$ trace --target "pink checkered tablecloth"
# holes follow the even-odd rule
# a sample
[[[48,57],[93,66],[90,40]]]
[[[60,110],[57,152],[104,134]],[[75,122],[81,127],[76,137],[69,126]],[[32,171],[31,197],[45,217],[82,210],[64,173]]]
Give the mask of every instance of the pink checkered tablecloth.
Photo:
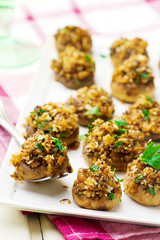
[[[152,35],[159,43],[160,41],[160,1],[144,0],[81,0],[55,0],[29,4],[15,9],[13,32],[18,38],[25,36],[26,40],[32,39],[43,47],[45,43],[47,35],[54,33],[59,28],[69,25],[78,25],[89,30],[92,34],[109,38],[119,38],[120,36],[133,37],[143,34],[144,38]],[[160,228],[122,223],[116,223],[104,221],[81,219],[70,217],[55,216],[47,215],[58,227],[66,239],[70,240],[83,239],[107,239],[150,240],[160,240]],[[8,116],[15,125],[20,113],[24,107],[27,94],[37,68],[37,64],[19,69],[11,70],[0,70],[0,96],[4,103]],[[4,159],[11,137],[4,129],[0,127],[0,167]]]

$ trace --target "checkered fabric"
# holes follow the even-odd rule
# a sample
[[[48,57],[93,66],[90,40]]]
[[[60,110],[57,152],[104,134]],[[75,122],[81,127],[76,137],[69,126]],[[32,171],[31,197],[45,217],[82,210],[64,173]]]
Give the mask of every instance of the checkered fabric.
[[[57,29],[69,25],[77,25],[90,31],[92,35],[106,37],[111,40],[123,36],[131,38],[143,33],[144,39],[148,39],[152,36],[159,45],[160,17],[160,1],[144,0],[69,0],[53,0],[37,3],[33,3],[24,7],[17,7],[15,10],[13,26],[13,33],[17,38],[21,38],[25,36],[26,41],[32,40],[39,44],[43,47],[45,43],[47,35],[55,33]],[[82,219],[71,217],[66,217],[47,215],[58,227],[66,239],[70,240],[83,239],[108,239],[149,240],[160,240],[160,228],[137,225],[94,220]],[[25,105],[27,94],[37,68],[37,63],[20,69],[10,70],[0,70],[0,97],[4,103],[5,108],[9,118],[15,125],[21,111]],[[4,129],[0,127],[0,165],[2,164],[10,141],[10,135]]]

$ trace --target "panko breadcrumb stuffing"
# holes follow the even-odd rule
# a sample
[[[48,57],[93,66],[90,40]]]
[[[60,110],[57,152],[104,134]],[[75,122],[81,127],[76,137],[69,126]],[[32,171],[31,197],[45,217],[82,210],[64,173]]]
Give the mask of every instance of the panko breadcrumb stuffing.
[[[67,46],[64,51],[59,54],[59,56],[58,60],[52,60],[51,67],[53,70],[55,74],[55,81],[59,81],[67,87],[73,89],[77,89],[85,86],[89,86],[93,84],[94,83],[95,65],[95,64],[91,56],[88,54],[78,50],[72,46]]]
[[[127,172],[125,176],[123,181],[125,192],[125,193],[138,202],[142,204],[154,206],[155,205],[160,205],[160,170],[157,170],[153,167],[145,163],[140,160],[141,155],[139,158],[128,165]]]
[[[55,103],[49,102],[51,103],[44,104],[43,106],[39,106],[35,107],[34,111],[30,112],[30,114],[26,119],[25,127],[26,129],[26,138],[32,135],[38,129],[40,129],[54,137],[58,137],[59,138],[68,145],[69,145],[76,141],[78,137],[79,132],[79,128],[77,123],[78,119],[77,115],[74,112],[74,107],[70,106],[66,106],[65,104],[61,103]]]
[[[125,171],[128,163],[137,158],[144,150],[146,145],[144,142],[144,135],[134,126],[129,126],[127,122],[122,119],[117,118],[109,121],[107,123],[100,119],[95,120],[90,127],[89,131],[86,135],[83,145],[83,155],[89,164],[93,164],[99,159],[104,160],[107,164],[111,166],[112,169],[116,168],[116,171]]]
[[[143,96],[140,96],[136,103],[130,106],[128,110],[122,116],[123,119],[128,122],[128,124],[137,126],[139,129],[139,130],[143,132],[145,136],[145,139],[151,139],[156,141],[160,140],[160,104],[156,101],[145,95],[141,95]]]
[[[139,54],[132,56],[126,60],[125,61],[124,63],[114,70],[114,73],[113,73],[111,85],[112,95],[116,97],[121,100],[128,102],[135,102],[141,94],[145,94],[151,97],[153,97],[154,91],[155,90],[154,83],[154,77],[152,71],[152,70],[148,65],[148,59],[146,56]]]
[[[142,39],[138,38],[131,39],[131,40],[124,38],[120,38],[120,39],[114,42],[110,48],[110,54],[112,62],[115,68],[121,65],[127,59],[131,56],[133,55],[140,54],[144,55],[148,58],[147,50],[146,49],[148,45],[148,43]]]
[[[88,126],[91,122],[97,118],[101,118],[105,120],[107,120],[112,117],[112,115],[114,111],[114,107],[111,96],[102,88],[93,85],[90,87],[84,87],[77,90],[76,94],[72,96],[68,99],[67,104],[75,106],[75,113],[78,114],[79,122],[80,125],[84,126]]]
[[[61,143],[60,139],[52,137],[40,130],[38,130],[33,136],[28,138],[22,146],[19,153],[13,155],[10,161],[12,165],[16,168],[15,172],[10,176],[17,180],[24,180],[24,181],[43,178],[48,176],[53,177],[60,175],[66,172],[70,173],[72,172],[72,168],[69,161],[67,154],[67,150],[65,146]]]
[[[72,192],[73,197],[77,204],[81,206],[82,207],[92,209],[109,210],[120,201],[122,195],[120,181],[115,177],[114,172],[111,172],[110,167],[102,161],[98,160],[93,166],[85,169],[83,168],[79,169],[77,176],[77,178],[74,183],[73,185]]]
[[[66,46],[73,46],[79,50],[82,51],[86,52],[90,52],[91,51],[92,43],[91,37],[88,31],[86,30],[84,30],[77,26],[66,26],[65,28],[61,29],[60,28],[54,36],[55,38],[55,44],[58,51],[62,51],[64,50]]]

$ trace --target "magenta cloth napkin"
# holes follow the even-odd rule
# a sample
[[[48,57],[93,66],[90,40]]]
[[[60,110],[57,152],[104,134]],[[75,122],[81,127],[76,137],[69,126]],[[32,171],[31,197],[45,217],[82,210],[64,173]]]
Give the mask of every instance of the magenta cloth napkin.
[[[92,34],[106,37],[112,40],[112,38],[118,38],[121,36],[133,37],[137,34],[142,33],[146,36],[153,34],[159,34],[160,24],[160,1],[156,0],[115,0],[111,1],[107,0],[99,0],[95,1],[91,0],[84,1],[78,0],[66,0],[38,2],[38,9],[36,2],[26,6],[17,8],[14,18],[14,23],[15,25],[14,32],[19,34],[19,28],[21,28],[21,35],[26,35],[30,36],[44,44],[47,34],[50,34],[54,32],[60,27],[71,24],[78,25],[84,28],[88,28]],[[111,222],[76,218],[72,217],[47,215],[54,224],[56,224],[66,240],[88,239],[123,240],[160,240],[160,228],[140,225]],[[23,109],[30,84],[37,69],[36,65],[19,70],[0,71],[0,97],[4,103],[5,108],[8,115],[13,124],[16,124],[20,113]],[[0,167],[4,159],[11,137],[4,129],[0,127]],[[115,17],[116,16],[118,20],[118,24],[116,24]]]

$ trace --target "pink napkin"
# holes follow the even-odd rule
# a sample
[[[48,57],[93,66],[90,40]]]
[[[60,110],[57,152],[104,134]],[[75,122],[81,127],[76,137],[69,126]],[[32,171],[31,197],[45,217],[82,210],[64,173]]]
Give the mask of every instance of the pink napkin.
[[[19,27],[21,27],[21,35],[26,35],[31,36],[37,40],[38,38],[43,44],[48,33],[55,32],[59,27],[71,24],[79,25],[90,30],[91,33],[100,36],[104,36],[111,39],[117,37],[126,36],[132,37],[139,33],[150,34],[157,34],[160,26],[160,1],[156,0],[128,0],[108,1],[100,0],[96,1],[90,0],[86,1],[76,0],[61,0],[59,1],[48,1],[40,2],[37,9],[37,4],[32,4],[22,8],[19,8],[15,15],[14,22],[16,26],[13,30],[19,34]],[[66,240],[88,239],[125,240],[160,240],[160,228],[154,227],[114,222],[93,220],[70,217],[47,215],[54,224],[56,224]],[[12,123],[16,124],[20,112],[23,108],[27,93],[36,68],[32,67],[28,67],[21,71],[11,70],[6,73],[0,71],[0,97],[3,101],[8,115]],[[4,129],[0,127],[0,166],[1,166],[7,150],[10,140],[10,136]],[[117,25],[114,18],[115,14],[119,20]],[[126,20],[128,17],[134,20],[131,22]],[[123,14],[124,18],[120,18]]]

